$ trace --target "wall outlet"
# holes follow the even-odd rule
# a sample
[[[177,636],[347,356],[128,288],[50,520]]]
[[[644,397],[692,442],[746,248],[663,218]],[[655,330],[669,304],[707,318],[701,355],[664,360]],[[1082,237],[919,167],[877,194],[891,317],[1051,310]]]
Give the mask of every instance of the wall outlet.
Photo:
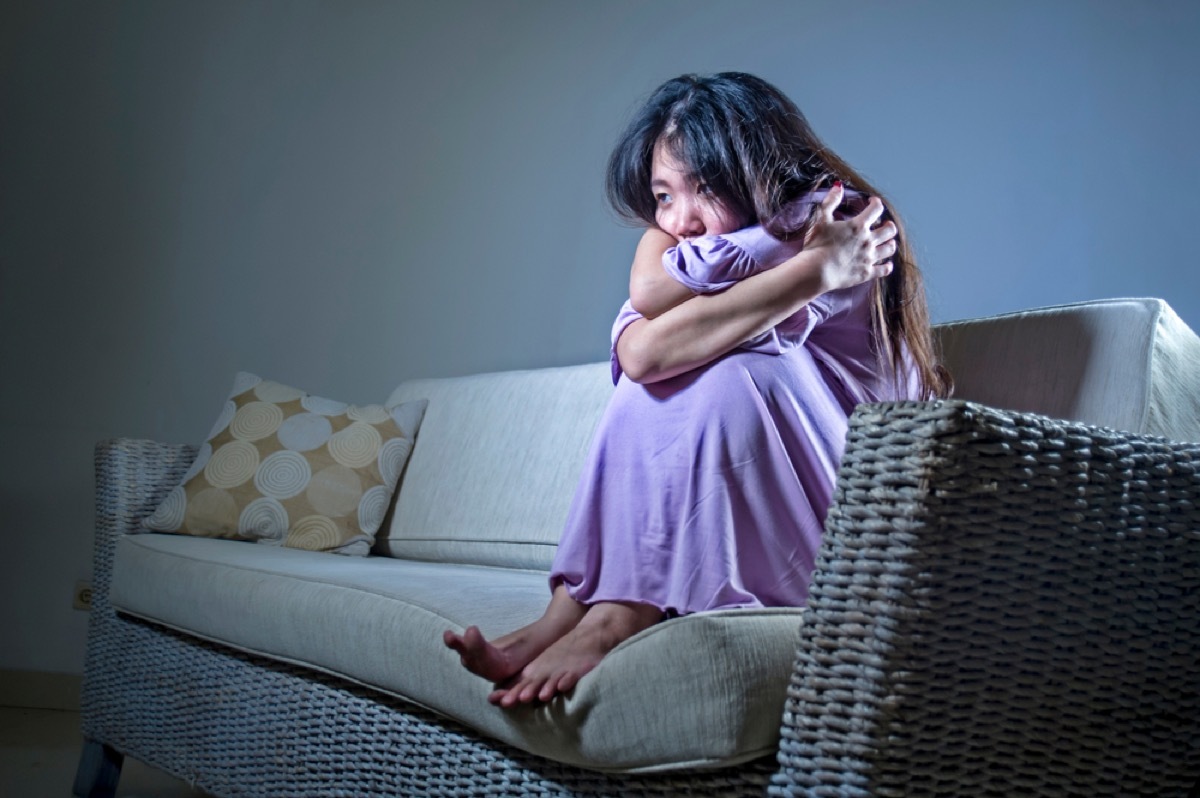
[[[92,598],[92,586],[90,582],[84,581],[78,581],[75,585],[73,596],[73,607],[77,610],[90,611]]]

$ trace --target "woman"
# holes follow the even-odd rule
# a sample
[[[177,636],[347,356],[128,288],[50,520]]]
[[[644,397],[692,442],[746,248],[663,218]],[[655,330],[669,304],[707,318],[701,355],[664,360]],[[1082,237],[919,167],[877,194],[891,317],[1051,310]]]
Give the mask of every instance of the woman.
[[[921,279],[897,220],[866,182],[819,141],[796,106],[771,84],[740,72],[705,77],[683,76],[660,86],[629,125],[610,157],[607,188],[617,212],[648,225],[631,268],[631,298],[614,325],[612,354],[616,389],[596,434],[551,570],[551,599],[542,619],[491,642],[474,627],[444,636],[467,668],[498,685],[489,700],[505,707],[549,699],[568,691],[616,645],[665,617],[728,607],[797,606],[804,602],[850,414],[857,402],[945,396],[950,384],[934,353]],[[842,213],[847,186],[859,202]]]

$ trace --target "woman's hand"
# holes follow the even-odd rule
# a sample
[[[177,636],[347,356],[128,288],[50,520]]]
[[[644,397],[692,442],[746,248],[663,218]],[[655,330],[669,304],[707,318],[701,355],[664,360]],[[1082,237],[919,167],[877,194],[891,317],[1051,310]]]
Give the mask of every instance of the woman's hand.
[[[881,222],[884,211],[883,202],[877,197],[872,197],[860,213],[848,219],[838,220],[835,214],[844,197],[844,190],[840,182],[835,184],[819,207],[816,221],[806,237],[805,250],[821,257],[821,283],[823,292],[847,288],[888,275],[892,270],[891,259],[897,248],[897,227],[891,220]]]

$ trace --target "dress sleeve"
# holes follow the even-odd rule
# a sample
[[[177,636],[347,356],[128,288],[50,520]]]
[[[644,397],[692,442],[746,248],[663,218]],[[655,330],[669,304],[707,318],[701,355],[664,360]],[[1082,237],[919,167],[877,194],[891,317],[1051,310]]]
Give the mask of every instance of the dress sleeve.
[[[780,242],[760,224],[725,234],[700,237],[681,242],[663,253],[663,268],[676,280],[696,294],[715,293],[726,289],[739,280],[774,267],[798,253],[803,247],[803,241]],[[775,219],[786,229],[799,229],[828,194],[827,188],[805,194],[785,206]],[[835,215],[841,220],[860,211],[866,200],[865,196],[855,190],[847,190],[843,206]]]
[[[663,253],[663,268],[676,280],[696,294],[715,293],[726,289],[736,282],[777,265],[800,251],[803,242],[783,242],[773,238],[760,224],[723,235],[705,236],[681,242]]]
[[[623,372],[620,365],[617,353],[617,344],[618,340],[627,327],[635,321],[645,317],[633,308],[631,302],[627,300],[621,308],[613,325],[611,335],[610,362],[612,379],[615,386]]]

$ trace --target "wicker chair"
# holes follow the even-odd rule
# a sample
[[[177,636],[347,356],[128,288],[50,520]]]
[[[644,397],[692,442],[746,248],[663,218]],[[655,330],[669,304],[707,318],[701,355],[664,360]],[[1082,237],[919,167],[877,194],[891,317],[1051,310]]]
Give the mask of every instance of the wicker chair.
[[[863,405],[854,415],[783,717],[779,755],[729,769],[630,776],[607,775],[543,760],[486,739],[407,702],[326,674],[245,654],[114,613],[107,599],[114,543],[149,513],[189,465],[195,449],[140,441],[112,441],[97,447],[97,527],[94,598],[83,703],[85,748],[75,786],[78,796],[112,795],[124,754],[137,758],[221,796],[703,795],[906,796],[1189,796],[1200,777],[1200,443],[1179,443],[957,401]]]

